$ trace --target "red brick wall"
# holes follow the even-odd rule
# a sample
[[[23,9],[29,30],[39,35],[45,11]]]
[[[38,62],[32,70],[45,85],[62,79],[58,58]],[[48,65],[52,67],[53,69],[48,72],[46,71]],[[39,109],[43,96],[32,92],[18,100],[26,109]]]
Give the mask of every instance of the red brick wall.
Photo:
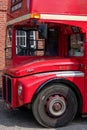
[[[11,0],[8,0],[8,4],[9,2],[8,7],[8,18],[7,19],[8,21],[16,18],[24,15],[29,13],[29,10],[28,5],[27,5],[29,0],[21,0],[22,2],[22,7],[19,9],[13,12],[11,12]]]
[[[1,79],[2,71],[5,65],[5,50],[4,52],[5,46],[5,41],[6,29],[6,25],[7,11],[7,4],[8,0],[0,0],[0,89],[2,85],[1,84]]]

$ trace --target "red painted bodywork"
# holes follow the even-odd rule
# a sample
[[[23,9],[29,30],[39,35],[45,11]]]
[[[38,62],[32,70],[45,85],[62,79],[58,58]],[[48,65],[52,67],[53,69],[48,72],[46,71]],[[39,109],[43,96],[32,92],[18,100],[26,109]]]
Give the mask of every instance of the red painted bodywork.
[[[20,77],[29,75],[34,74],[40,73],[47,72],[66,70],[66,71],[71,70],[79,70],[80,66],[79,62],[77,61],[79,60],[73,59],[49,59],[51,60],[43,59],[38,59],[30,62],[28,61],[24,63],[22,63],[20,64],[15,67],[13,65],[12,69],[11,67],[8,69],[9,68],[5,69],[4,68],[4,73],[11,75],[14,77]]]
[[[38,88],[39,85],[39,88],[42,84],[51,79],[60,78],[62,78],[68,80],[72,82],[74,81],[74,82],[78,87],[82,95],[83,95],[84,91],[84,77],[70,77],[72,78],[68,77],[67,78],[63,77],[57,77],[55,73],[50,73],[46,72],[48,73],[36,74],[29,76],[21,78],[16,79],[17,83],[18,84],[22,84],[23,86],[23,94],[22,92],[21,96],[17,96],[15,99],[16,104],[13,102],[12,106],[14,107],[23,105],[31,102],[33,97],[35,93]],[[83,98],[83,107],[85,104],[84,99],[84,95]],[[14,92],[14,95],[18,93],[16,92]],[[13,89],[13,92],[16,88],[17,89],[17,87]],[[84,107],[83,110],[84,111],[85,111]],[[57,71],[56,72],[57,74]]]
[[[87,3],[87,1],[85,0],[60,0],[62,1],[52,0],[54,1],[50,0],[52,1],[48,0],[49,1],[44,0],[41,1],[37,0],[32,0],[31,3],[31,12],[34,13],[34,12],[36,13],[40,13],[45,14],[43,13],[48,14],[65,14],[74,15],[72,14],[79,15],[86,15],[87,13],[86,7]]]
[[[76,85],[79,90],[80,90],[83,102],[83,107],[82,111],[83,113],[87,113],[87,100],[86,102],[87,96],[87,69],[86,71],[87,65],[87,21],[83,22],[82,21],[58,20],[40,19],[38,20],[39,22],[54,23],[54,25],[61,23],[60,27],[63,24],[73,25],[78,26],[82,28],[82,32],[86,34],[84,41],[85,55],[82,57],[75,57],[77,58],[70,57],[64,58],[63,54],[65,50],[65,48],[67,53],[66,45],[63,46],[63,43],[65,43],[66,36],[67,35],[71,34],[73,32],[69,31],[65,32],[66,34],[65,36],[64,34],[64,28],[61,29],[63,33],[59,32],[61,42],[60,44],[61,48],[60,53],[61,53],[60,57],[53,58],[53,57],[43,57],[33,57],[27,56],[29,57],[24,57],[16,56],[15,51],[15,28],[21,25],[21,27],[30,25],[30,21],[33,19],[27,19],[29,20],[22,21],[18,23],[18,22],[12,25],[14,27],[13,32],[13,49],[12,47],[13,53],[12,66],[10,66],[4,69],[4,75],[8,75],[11,77],[12,81],[12,103],[9,105],[13,108],[14,108],[31,103],[33,97],[36,91],[42,84],[51,79],[58,78],[62,78],[70,81]],[[87,16],[87,1],[85,0],[60,0],[62,1],[56,0],[30,0],[22,0],[23,4],[22,8],[12,13],[10,10],[11,5],[9,1],[8,16],[8,22],[26,14],[30,14],[34,13],[39,14],[54,14],[83,16]],[[81,71],[84,73],[84,77],[59,77],[54,73],[52,72],[57,72],[59,71]],[[18,85],[19,85],[22,84],[23,86],[23,90],[21,96],[18,96]],[[28,2],[30,1],[29,7],[26,3]],[[8,103],[10,102],[5,101]]]

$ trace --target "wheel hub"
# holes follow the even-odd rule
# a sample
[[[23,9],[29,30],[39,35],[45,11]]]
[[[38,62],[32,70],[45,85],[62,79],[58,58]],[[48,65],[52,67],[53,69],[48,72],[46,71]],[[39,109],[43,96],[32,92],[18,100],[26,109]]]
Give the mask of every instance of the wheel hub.
[[[53,110],[56,111],[56,112],[61,110],[61,103],[60,105],[57,101],[57,103],[54,103],[53,106]]]
[[[60,95],[54,95],[56,96],[51,97],[53,96],[49,97],[49,99],[47,101],[46,106],[48,114],[49,114],[54,117],[57,117],[62,115],[66,110],[66,102],[64,98],[65,97],[58,96]]]

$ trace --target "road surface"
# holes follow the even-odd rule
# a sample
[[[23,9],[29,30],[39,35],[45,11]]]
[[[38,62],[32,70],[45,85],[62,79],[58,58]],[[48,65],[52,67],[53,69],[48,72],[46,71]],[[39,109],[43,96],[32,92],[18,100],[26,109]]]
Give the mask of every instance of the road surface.
[[[34,118],[31,111],[27,112],[26,111],[12,110],[8,110],[5,105],[2,101],[1,99],[0,101],[0,130],[87,130],[87,118],[75,118],[75,120],[66,126],[65,127],[57,128],[52,129],[54,128],[47,129],[49,128],[44,128],[38,124],[36,120]]]

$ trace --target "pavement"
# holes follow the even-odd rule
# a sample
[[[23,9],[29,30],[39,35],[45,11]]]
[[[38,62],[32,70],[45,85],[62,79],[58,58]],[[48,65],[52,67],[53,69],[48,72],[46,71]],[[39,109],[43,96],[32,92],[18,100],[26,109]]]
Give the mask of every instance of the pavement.
[[[76,117],[73,122],[72,122],[66,126],[65,127],[57,128],[45,128],[38,124],[36,120],[35,120],[31,110],[29,111],[21,111],[16,109],[14,110],[9,110],[7,109],[5,104],[2,100],[1,98],[0,100],[0,130],[87,130],[87,118]]]

